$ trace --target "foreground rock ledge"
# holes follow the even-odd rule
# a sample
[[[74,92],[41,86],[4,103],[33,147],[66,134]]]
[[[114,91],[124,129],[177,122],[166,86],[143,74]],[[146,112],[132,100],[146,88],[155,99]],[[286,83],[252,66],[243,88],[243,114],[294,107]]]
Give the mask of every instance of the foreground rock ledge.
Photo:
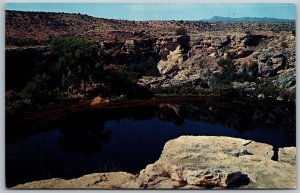
[[[273,147],[270,145],[237,138],[208,136],[182,136],[178,138],[168,141],[165,145],[159,160],[140,171],[140,174],[135,175],[124,172],[98,173],[86,175],[76,179],[66,180],[57,178],[53,179],[31,182],[15,186],[14,189],[28,189],[75,188],[83,188],[92,189],[96,188],[103,189],[167,189],[171,188],[186,189],[197,189],[212,188],[216,189],[237,188],[273,188],[292,189],[296,188],[296,167],[295,163],[296,153],[296,148],[292,147],[280,149],[279,154],[279,161],[270,160],[274,154]]]

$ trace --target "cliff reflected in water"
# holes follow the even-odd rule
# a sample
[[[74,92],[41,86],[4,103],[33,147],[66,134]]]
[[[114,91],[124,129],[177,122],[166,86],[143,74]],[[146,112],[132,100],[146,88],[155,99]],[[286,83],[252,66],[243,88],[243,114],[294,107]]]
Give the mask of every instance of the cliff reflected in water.
[[[109,143],[111,139],[112,131],[104,128],[107,121],[118,121],[126,119],[132,121],[159,119],[159,120],[173,123],[180,128],[185,129],[183,125],[187,120],[192,121],[202,121],[223,126],[229,128],[233,129],[241,133],[254,128],[257,124],[279,129],[286,135],[291,137],[295,136],[296,121],[295,120],[295,108],[293,105],[279,104],[268,104],[257,101],[248,103],[239,101],[224,102],[218,101],[196,101],[182,102],[164,102],[153,105],[141,105],[130,107],[115,108],[102,110],[96,109],[73,113],[60,119],[55,125],[60,129],[61,136],[58,140],[59,147],[64,151],[71,151],[77,153],[87,154],[92,154],[101,150],[103,144]]]

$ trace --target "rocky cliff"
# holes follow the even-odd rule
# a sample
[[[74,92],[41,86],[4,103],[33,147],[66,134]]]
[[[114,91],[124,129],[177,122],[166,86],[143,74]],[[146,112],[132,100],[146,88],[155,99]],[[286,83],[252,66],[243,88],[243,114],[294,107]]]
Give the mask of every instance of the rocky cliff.
[[[32,188],[36,189],[63,188],[79,188],[122,189],[208,189],[233,189],[237,188],[248,189],[265,189],[269,188],[292,189],[296,188],[296,167],[295,163],[296,157],[296,147],[280,148],[278,152],[278,161],[271,160],[274,155],[273,147],[267,144],[259,143],[254,141],[227,137],[195,136],[182,136],[166,143],[159,159],[155,163],[150,164],[137,175],[130,174],[125,172],[99,173],[91,174],[75,179],[68,180],[60,179],[54,179],[31,182],[15,186],[14,189],[25,189]]]
[[[168,55],[158,63],[158,69],[162,76],[160,77],[145,77],[138,82],[142,85],[153,89],[172,88],[174,93],[186,86],[190,88],[188,92],[201,92],[217,86],[224,86],[224,81],[219,78],[226,78],[230,83],[225,84],[233,89],[237,92],[242,92],[246,95],[257,95],[261,93],[265,95],[274,95],[271,97],[276,97],[283,98],[283,95],[290,94],[292,99],[295,92],[296,75],[295,70],[295,36],[288,32],[283,32],[278,35],[270,35],[266,33],[250,34],[252,33],[233,33],[221,34],[217,32],[213,35],[205,34],[192,35],[189,42],[190,48],[179,46],[168,51]],[[275,85],[274,92],[281,89],[282,93],[275,93],[267,92],[263,89],[270,87],[270,84]]]
[[[154,61],[161,76],[155,77],[144,76],[137,83],[157,93],[207,95],[232,95],[253,96],[262,98],[271,97],[280,100],[295,100],[296,79],[295,60],[296,51],[295,26],[294,22],[265,23],[261,22],[219,22],[187,21],[132,21],[103,19],[77,14],[28,12],[6,11],[7,66],[9,66],[11,53],[15,53],[10,47],[27,41],[35,41],[47,44],[52,37],[71,35],[78,35],[99,43],[99,48],[106,58],[105,69],[113,69],[120,72],[124,71],[124,66],[138,65],[150,59]],[[187,33],[176,35],[176,29],[184,28]],[[18,54],[14,55],[17,59]]]

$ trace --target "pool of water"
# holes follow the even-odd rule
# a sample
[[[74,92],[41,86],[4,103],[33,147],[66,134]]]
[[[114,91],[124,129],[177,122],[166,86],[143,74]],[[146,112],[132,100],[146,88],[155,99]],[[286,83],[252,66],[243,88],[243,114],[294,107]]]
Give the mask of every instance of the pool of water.
[[[193,135],[228,136],[249,139],[273,145],[275,150],[285,146],[295,146],[296,142],[295,131],[295,105],[283,103],[272,103],[268,104],[258,101],[239,101],[235,100],[225,101],[210,101],[190,101],[164,102],[148,105],[139,104],[129,107],[102,109],[91,109],[69,114],[50,124],[51,129],[44,130],[41,127],[39,133],[32,134],[6,144],[6,182],[8,187],[31,181],[52,178],[74,178],[87,174],[99,172],[126,171],[132,173],[137,173],[147,165],[156,161],[159,157],[165,143],[169,140],[184,135]]]

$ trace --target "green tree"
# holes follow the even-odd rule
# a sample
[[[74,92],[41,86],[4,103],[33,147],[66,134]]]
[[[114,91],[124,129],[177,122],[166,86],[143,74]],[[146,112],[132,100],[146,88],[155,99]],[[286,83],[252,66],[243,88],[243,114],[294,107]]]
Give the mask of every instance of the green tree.
[[[102,61],[99,55],[99,48],[97,44],[84,39],[80,37],[69,36],[69,37],[57,38],[51,41],[51,46],[54,51],[59,57],[58,63],[56,64],[55,69],[56,71],[61,73],[62,85],[60,86],[64,89],[70,86],[78,86],[80,89],[82,84],[83,88],[82,91],[85,96],[85,94],[87,83],[92,82],[98,79],[102,72],[103,68]]]

